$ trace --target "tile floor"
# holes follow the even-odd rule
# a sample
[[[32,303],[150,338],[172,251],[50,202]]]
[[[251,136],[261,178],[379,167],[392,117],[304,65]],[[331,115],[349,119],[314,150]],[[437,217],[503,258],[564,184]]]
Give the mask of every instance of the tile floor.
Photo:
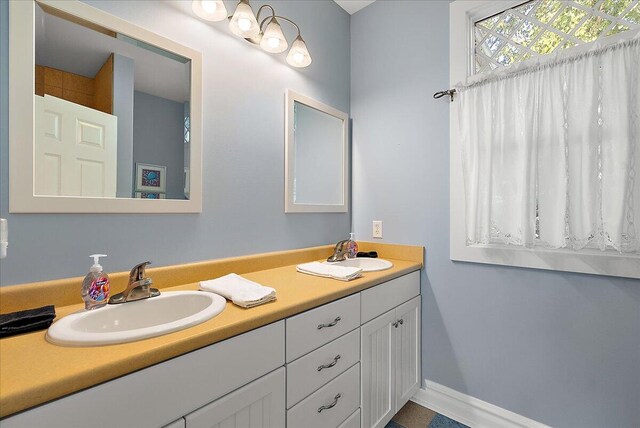
[[[395,422],[405,428],[427,428],[436,413],[436,412],[410,401],[391,419]]]

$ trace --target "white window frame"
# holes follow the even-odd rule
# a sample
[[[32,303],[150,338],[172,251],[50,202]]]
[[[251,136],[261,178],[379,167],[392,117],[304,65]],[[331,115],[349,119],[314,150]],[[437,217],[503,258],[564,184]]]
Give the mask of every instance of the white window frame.
[[[635,278],[640,278],[640,256],[619,253],[611,251],[603,252],[597,250],[585,249],[580,251],[566,250],[533,249],[504,245],[466,246],[466,237],[464,187],[459,126],[455,100],[450,106],[450,260],[523,267]],[[475,44],[473,29],[474,22],[521,4],[522,0],[517,1],[473,0],[458,0],[450,3],[450,81],[451,85],[466,81],[467,77],[473,75],[473,55]]]

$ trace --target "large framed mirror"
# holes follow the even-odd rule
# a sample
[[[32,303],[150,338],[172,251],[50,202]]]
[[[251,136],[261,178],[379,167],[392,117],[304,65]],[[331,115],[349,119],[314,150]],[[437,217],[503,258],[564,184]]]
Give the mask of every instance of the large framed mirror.
[[[10,2],[9,102],[10,108],[10,213],[198,213],[202,208],[201,53],[79,1],[24,0]]]
[[[285,138],[285,213],[347,212],[349,201],[349,171],[348,114],[304,95],[288,90],[286,95]]]

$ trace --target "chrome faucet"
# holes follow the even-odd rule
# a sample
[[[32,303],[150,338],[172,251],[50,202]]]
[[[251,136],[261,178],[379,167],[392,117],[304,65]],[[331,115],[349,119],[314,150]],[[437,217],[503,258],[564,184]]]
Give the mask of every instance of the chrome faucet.
[[[338,242],[335,247],[334,250],[333,254],[328,258],[327,259],[328,262],[337,262],[344,261],[345,259],[345,254],[347,250],[347,246],[345,244],[349,242],[348,238],[347,240],[343,240]]]
[[[145,278],[145,267],[152,262],[147,261],[134,266],[130,273],[127,287],[124,291],[113,296],[109,300],[108,304],[117,304],[140,300],[161,295],[158,289],[150,287],[153,282],[151,278]]]

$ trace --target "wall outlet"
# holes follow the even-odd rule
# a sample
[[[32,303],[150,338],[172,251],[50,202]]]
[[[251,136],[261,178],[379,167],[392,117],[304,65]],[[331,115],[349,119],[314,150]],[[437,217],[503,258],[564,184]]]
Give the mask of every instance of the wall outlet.
[[[379,220],[374,220],[372,223],[372,237],[375,238],[383,238],[383,222]]]

